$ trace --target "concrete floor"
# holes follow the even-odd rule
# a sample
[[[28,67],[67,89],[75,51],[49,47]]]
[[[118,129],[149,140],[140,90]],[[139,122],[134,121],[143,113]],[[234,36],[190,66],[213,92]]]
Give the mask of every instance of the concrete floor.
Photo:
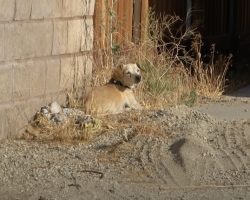
[[[217,119],[222,120],[244,120],[250,119],[250,85],[248,86],[240,89],[230,94],[229,94],[222,96],[221,100],[217,102],[210,102],[205,104],[201,104],[194,107],[194,109],[196,109],[202,112],[204,112],[212,116]]]

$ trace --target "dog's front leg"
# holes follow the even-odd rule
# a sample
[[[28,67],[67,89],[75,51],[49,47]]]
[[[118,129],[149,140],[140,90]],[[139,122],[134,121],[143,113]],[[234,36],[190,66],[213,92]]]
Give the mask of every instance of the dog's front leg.
[[[130,100],[130,108],[133,109],[141,110],[142,108],[142,107],[137,101],[133,95]]]
[[[142,106],[136,101],[134,104],[133,108],[139,110],[143,109],[142,108]]]

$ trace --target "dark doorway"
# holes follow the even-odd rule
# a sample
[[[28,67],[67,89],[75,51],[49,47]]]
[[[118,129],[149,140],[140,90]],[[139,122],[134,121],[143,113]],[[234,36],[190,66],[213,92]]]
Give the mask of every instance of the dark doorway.
[[[250,0],[149,0],[149,4],[152,9],[157,15],[166,14],[172,15],[174,14],[180,16],[183,20],[185,26],[189,26],[196,27],[202,35],[204,43],[204,51],[209,51],[211,44],[215,44],[218,53],[227,54],[233,53],[233,66],[229,73],[228,77],[232,82],[236,81],[245,83],[250,82],[250,5]]]

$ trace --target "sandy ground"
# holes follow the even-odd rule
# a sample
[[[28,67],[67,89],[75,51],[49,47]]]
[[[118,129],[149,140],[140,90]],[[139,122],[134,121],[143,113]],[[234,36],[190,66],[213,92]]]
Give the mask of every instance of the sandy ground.
[[[133,113],[126,116],[118,115],[113,118],[117,123],[127,121],[123,127],[106,129],[100,135],[85,143],[77,144],[45,143],[33,141],[7,141],[0,143],[0,200],[44,200],[65,199],[69,200],[92,199],[178,199],[182,200],[209,199],[213,200],[244,199],[250,199],[250,110],[248,96],[239,92],[222,98],[219,102],[214,102],[190,108],[183,106],[174,107],[163,110],[145,111],[141,113],[140,117],[134,117],[134,124],[127,118],[138,115]]]

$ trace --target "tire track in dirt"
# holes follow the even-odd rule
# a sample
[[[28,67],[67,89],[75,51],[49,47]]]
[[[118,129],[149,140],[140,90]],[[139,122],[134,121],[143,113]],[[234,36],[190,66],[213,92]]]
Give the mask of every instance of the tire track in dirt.
[[[230,140],[229,144],[229,148],[231,148],[233,149],[231,153],[234,158],[239,162],[239,166],[240,165],[238,169],[246,169],[247,167],[246,162],[247,164],[247,160],[249,160],[249,157],[245,154],[244,156],[244,154],[246,147],[245,148],[241,148],[241,146],[244,146],[244,143],[243,145],[241,141],[240,143],[240,135],[236,135],[236,128],[230,126],[230,129],[228,130],[228,134],[226,133],[224,134],[228,135],[228,136]],[[241,150],[240,152],[239,147]],[[237,128],[239,128],[238,126]]]
[[[226,139],[222,140],[225,135],[223,137],[219,137],[219,136],[216,137],[217,141],[217,148],[216,146],[217,155],[220,159],[221,160],[225,161],[223,162],[226,169],[232,170],[234,169],[238,169],[236,162],[230,155],[227,151],[226,148],[229,146],[226,143]]]
[[[232,179],[233,181],[233,172],[239,173],[243,170],[249,170],[250,162],[249,151],[247,148],[248,143],[247,141],[248,137],[245,130],[249,127],[249,124],[244,127],[242,122],[238,122],[217,121],[205,114],[190,110],[185,108],[183,112],[177,111],[178,118],[170,116],[175,116],[174,109],[162,112],[163,115],[153,120],[163,120],[162,123],[166,127],[166,137],[161,137],[150,135],[141,135],[139,134],[130,141],[133,147],[129,153],[129,163],[132,170],[142,171],[142,175],[138,178],[133,176],[132,181],[142,181],[156,183],[168,186],[166,187],[207,185],[212,184],[223,184]],[[152,114],[147,116],[151,117]],[[137,164],[133,163],[134,160]],[[240,179],[236,182],[239,183]],[[171,137],[168,137],[169,133]]]
[[[239,127],[234,128],[229,125],[227,125],[224,129],[222,134],[216,136],[217,142],[217,150],[221,155],[221,159],[225,160],[224,161],[225,170],[228,169],[244,170],[248,168],[249,166],[250,159],[245,140],[244,135],[238,133],[240,132],[242,133],[243,131],[239,129],[239,130],[235,131],[237,130],[235,129]]]
[[[169,147],[166,143],[166,141],[157,141],[151,138],[144,140],[144,142],[142,138],[138,139],[137,137],[136,145],[135,149],[136,149],[135,157],[139,157],[140,165],[153,182],[160,184],[164,184],[170,187],[174,187],[188,184],[191,179],[186,176],[185,167],[181,165],[176,160],[175,156],[169,153]]]
[[[177,180],[175,176],[172,173],[167,166],[167,165],[164,164],[164,160],[165,160],[162,156],[161,148],[163,144],[162,142],[159,142],[159,144],[154,145],[154,147],[150,153],[153,163],[152,163],[155,167],[155,173],[157,173],[158,177],[158,179],[162,180],[166,185],[173,186],[179,185]],[[152,171],[151,173],[153,173]]]
[[[174,181],[176,185],[181,186],[185,185],[189,185],[190,181],[190,179],[186,174],[186,167],[180,151],[182,149],[177,149],[177,151],[173,151],[173,149],[171,150],[172,145],[170,148],[166,147],[166,143],[164,146],[163,143],[160,147],[159,151],[160,157],[159,156],[160,161],[165,168],[169,173]],[[166,153],[170,150],[171,152],[171,154]],[[182,146],[179,147],[182,148]]]
[[[233,180],[234,173],[240,173],[244,170],[249,170],[250,164],[249,151],[247,147],[246,137],[243,129],[241,123],[237,123],[237,127],[232,126],[228,123],[222,125],[218,123],[214,123],[213,138],[210,142],[207,138],[198,137],[194,134],[186,137],[174,138],[173,141],[164,139],[160,140],[156,140],[151,138],[137,138],[134,140],[137,152],[136,155],[139,159],[143,169],[149,176],[152,181],[160,184],[164,184],[169,187],[182,186],[187,186],[207,184],[223,184],[230,180]],[[179,149],[173,152],[173,146],[184,139],[185,141]],[[240,129],[241,134],[238,133]]]
[[[178,183],[173,176],[164,162],[164,158],[162,158],[161,146],[163,145],[163,142],[154,140],[155,139],[149,138],[145,139],[141,138],[139,140],[139,137],[135,143],[135,148],[136,150],[134,155],[140,160],[140,166],[145,172],[151,180],[153,182],[170,186],[176,186],[179,184]]]
[[[150,138],[146,140],[145,139],[144,143],[140,143],[141,145],[139,154],[139,158],[141,161],[141,165],[144,170],[152,180],[152,181],[163,184],[171,184],[173,185],[172,177],[167,173],[163,173],[160,165],[159,164],[158,159],[156,159],[157,151],[158,147],[159,149],[157,142],[154,141]]]
[[[239,131],[239,135],[236,138],[237,149],[236,149],[241,156],[241,157],[245,158],[245,166],[246,168],[250,166],[250,147],[249,143],[250,144],[245,132],[249,131],[248,132],[248,135],[250,135],[250,126],[243,122],[243,126],[237,127]]]
[[[195,137],[187,137],[185,143],[182,148],[180,153],[181,153],[185,167],[185,171],[184,169],[183,172],[182,176],[180,176],[179,180],[183,183],[182,186],[195,186],[204,184],[208,184],[208,182],[213,182],[213,170],[210,169],[221,169],[222,165],[219,161],[214,159],[215,151],[214,149],[210,147],[210,146],[199,139]],[[180,166],[174,166],[170,168],[181,174],[178,171],[179,168],[180,170]],[[184,180],[183,180],[183,177],[187,177]],[[185,182],[183,181],[185,180],[187,181]]]

